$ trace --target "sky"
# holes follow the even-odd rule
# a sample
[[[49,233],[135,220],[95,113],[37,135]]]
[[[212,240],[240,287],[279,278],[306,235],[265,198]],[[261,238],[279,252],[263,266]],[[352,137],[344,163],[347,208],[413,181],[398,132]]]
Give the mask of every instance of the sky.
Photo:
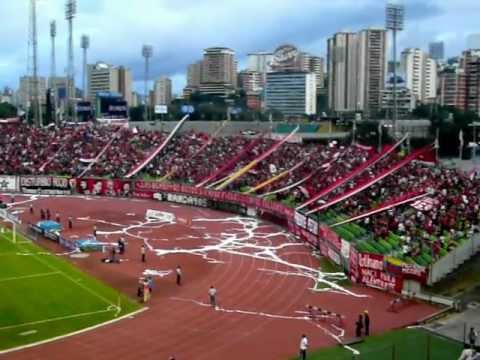
[[[82,34],[90,35],[89,63],[100,61],[129,67],[132,71],[136,89],[141,92],[144,68],[141,50],[143,44],[153,45],[154,53],[151,63],[151,77],[156,78],[162,75],[172,77],[174,92],[179,93],[185,84],[186,67],[191,63],[201,59],[203,48],[214,46],[225,46],[235,50],[240,69],[245,67],[248,52],[271,51],[283,43],[292,43],[301,50],[320,56],[326,56],[326,39],[337,31],[357,31],[368,27],[384,27],[385,0],[77,0],[77,14],[74,20],[74,44],[77,85],[81,84],[81,59],[80,38]],[[408,47],[418,47],[428,51],[428,43],[432,41],[444,41],[447,56],[458,56],[467,46],[467,37],[471,34],[480,32],[478,17],[480,13],[480,0],[403,0],[406,10],[405,30],[399,35],[399,50]],[[27,72],[29,0],[0,0],[0,86],[18,87],[18,78]],[[39,74],[47,77],[50,70],[50,51],[49,22],[54,19],[57,23],[57,75],[63,74],[66,67],[67,24],[64,18],[65,0],[37,0]]]

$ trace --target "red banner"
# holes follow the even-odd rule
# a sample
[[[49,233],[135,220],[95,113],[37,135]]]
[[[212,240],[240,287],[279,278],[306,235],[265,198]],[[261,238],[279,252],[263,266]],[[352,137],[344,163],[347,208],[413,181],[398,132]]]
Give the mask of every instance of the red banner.
[[[358,253],[358,282],[374,288],[389,291],[394,291],[398,293],[401,293],[403,286],[403,277],[393,274],[391,274],[386,271],[384,257],[383,255],[364,253]],[[352,268],[355,264],[352,264],[352,259],[350,259]]]
[[[158,182],[142,181],[135,182],[134,194],[138,194],[143,198],[148,197],[147,193],[152,193],[151,198],[154,192],[170,192],[186,194],[218,201],[237,203],[241,204],[247,207],[252,207],[278,215],[288,219],[294,218],[294,210],[278,202],[268,201],[255,197],[233,192],[219,191],[180,184],[167,184]]]
[[[127,180],[94,179],[86,178],[88,179],[77,179],[75,184],[77,192],[81,194],[88,195],[115,196],[131,196],[131,181]]]

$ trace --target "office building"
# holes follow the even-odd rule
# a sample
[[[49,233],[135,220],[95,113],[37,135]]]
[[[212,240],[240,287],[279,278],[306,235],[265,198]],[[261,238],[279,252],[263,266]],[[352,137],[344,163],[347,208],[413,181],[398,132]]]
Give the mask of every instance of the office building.
[[[429,45],[429,54],[430,58],[436,61],[443,61],[444,59],[444,42],[440,41],[436,42],[431,42]]]
[[[303,72],[272,72],[267,74],[267,78],[265,90],[265,105],[267,109],[279,111],[286,117],[296,117],[306,115],[312,115],[316,113],[316,79],[315,74]]]
[[[265,74],[270,71],[270,65],[272,61],[273,57],[273,53],[269,52],[259,52],[255,53],[248,53],[248,61],[247,70],[252,71],[259,72],[257,73]]]
[[[204,50],[204,55],[202,65],[201,83],[229,84],[236,87],[237,79],[237,73],[235,57],[235,52],[229,48],[217,47],[212,48],[208,48]]]
[[[91,103],[95,103],[96,99],[98,93],[112,92],[113,93],[120,93],[125,101],[130,105],[132,102],[132,79],[130,70],[122,66],[116,67],[102,62],[98,62],[95,64],[91,64],[87,66],[87,77],[88,87],[87,98]]]
[[[264,85],[263,74],[259,72],[247,70],[242,70],[238,75],[239,83],[239,87],[247,93],[258,93],[262,92]]]
[[[416,98],[412,93],[405,85],[404,81],[397,75],[396,94],[396,98],[397,110],[398,118],[403,119],[409,118],[409,117],[416,106]],[[394,79],[393,75],[385,88],[381,93],[381,109],[384,114],[386,118],[391,118],[394,110],[394,94],[393,83]]]
[[[436,62],[420,49],[416,48],[408,48],[402,52],[401,59],[401,65],[402,71],[405,75],[406,87],[411,90],[418,101],[425,103],[435,101],[437,85],[437,66]]]
[[[358,75],[357,102],[358,110],[363,111],[367,117],[373,117],[379,114],[381,103],[382,91],[385,86],[387,67],[387,59],[386,55],[387,45],[386,39],[387,35],[386,30],[382,29],[369,29],[360,31],[358,38],[358,68],[357,77]]]
[[[465,110],[465,93],[466,89],[465,82],[465,75],[464,70],[458,67],[453,66],[449,66],[440,72],[439,77],[439,104],[442,106],[446,106],[455,107],[461,110]]]
[[[18,101],[18,105],[25,109],[29,106],[30,102],[29,94],[31,94],[31,91],[34,87],[35,82],[33,76],[23,76],[19,78]],[[38,84],[40,104],[45,105],[46,103],[47,81],[45,77],[38,77]]]
[[[464,70],[465,80],[465,110],[472,111],[480,115],[480,49],[476,50],[468,50],[463,53],[462,66]]]
[[[169,105],[172,100],[172,80],[167,77],[162,76],[154,82],[153,96],[153,100],[152,105]]]

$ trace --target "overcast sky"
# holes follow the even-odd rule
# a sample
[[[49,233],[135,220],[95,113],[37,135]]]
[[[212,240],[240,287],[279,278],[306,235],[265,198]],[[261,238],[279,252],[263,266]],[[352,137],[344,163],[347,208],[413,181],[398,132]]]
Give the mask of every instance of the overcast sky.
[[[154,78],[165,74],[174,80],[174,91],[179,92],[185,84],[186,65],[201,58],[203,48],[214,46],[226,46],[235,49],[241,68],[246,65],[246,53],[257,51],[271,51],[284,42],[293,43],[302,50],[324,56],[326,52],[326,39],[336,31],[345,30],[357,31],[364,28],[383,26],[385,1],[381,0],[77,0],[78,11],[74,23],[74,39],[77,80],[81,72],[80,36],[85,33],[91,37],[91,47],[89,51],[89,62],[103,61],[117,65],[124,65],[131,68],[137,89],[141,89],[143,75],[142,44],[151,44],[154,48],[151,73]],[[399,38],[399,49],[407,47],[419,47],[427,50],[429,41],[444,40],[448,57],[458,55],[466,46],[466,39],[469,34],[480,33],[480,0],[403,0],[406,7],[406,28]],[[28,0],[0,0],[0,86],[18,87],[18,77],[26,73],[27,64],[28,14]],[[49,70],[49,21],[57,20],[57,74],[64,73],[66,58],[67,25],[64,19],[64,0],[38,0],[39,73],[47,77]]]

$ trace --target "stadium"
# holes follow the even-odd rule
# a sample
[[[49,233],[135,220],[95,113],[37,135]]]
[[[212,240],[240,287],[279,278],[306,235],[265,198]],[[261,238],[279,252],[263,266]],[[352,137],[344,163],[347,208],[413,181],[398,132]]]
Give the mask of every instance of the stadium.
[[[80,123],[75,126],[37,128],[19,122],[0,124],[0,174],[1,224],[0,243],[2,304],[0,327],[0,357],[11,359],[64,359],[67,352],[70,359],[158,358],[199,359],[287,359],[295,356],[301,334],[308,334],[310,348],[336,351],[319,358],[389,359],[410,357],[409,348],[432,359],[454,358],[461,350],[462,344],[419,330],[431,318],[456,309],[455,300],[425,294],[425,288],[435,285],[479,250],[479,179],[475,171],[467,172],[437,164],[434,143],[408,152],[405,146],[407,136],[377,149],[349,141],[306,141],[302,135],[315,125],[283,125],[283,132],[233,133],[230,122],[219,122],[210,132],[186,129],[187,115],[168,132],[144,130],[135,126]],[[395,351],[387,331],[406,328]],[[370,335],[387,337],[378,349],[364,339]],[[357,319],[367,314],[371,322],[368,331]]]

